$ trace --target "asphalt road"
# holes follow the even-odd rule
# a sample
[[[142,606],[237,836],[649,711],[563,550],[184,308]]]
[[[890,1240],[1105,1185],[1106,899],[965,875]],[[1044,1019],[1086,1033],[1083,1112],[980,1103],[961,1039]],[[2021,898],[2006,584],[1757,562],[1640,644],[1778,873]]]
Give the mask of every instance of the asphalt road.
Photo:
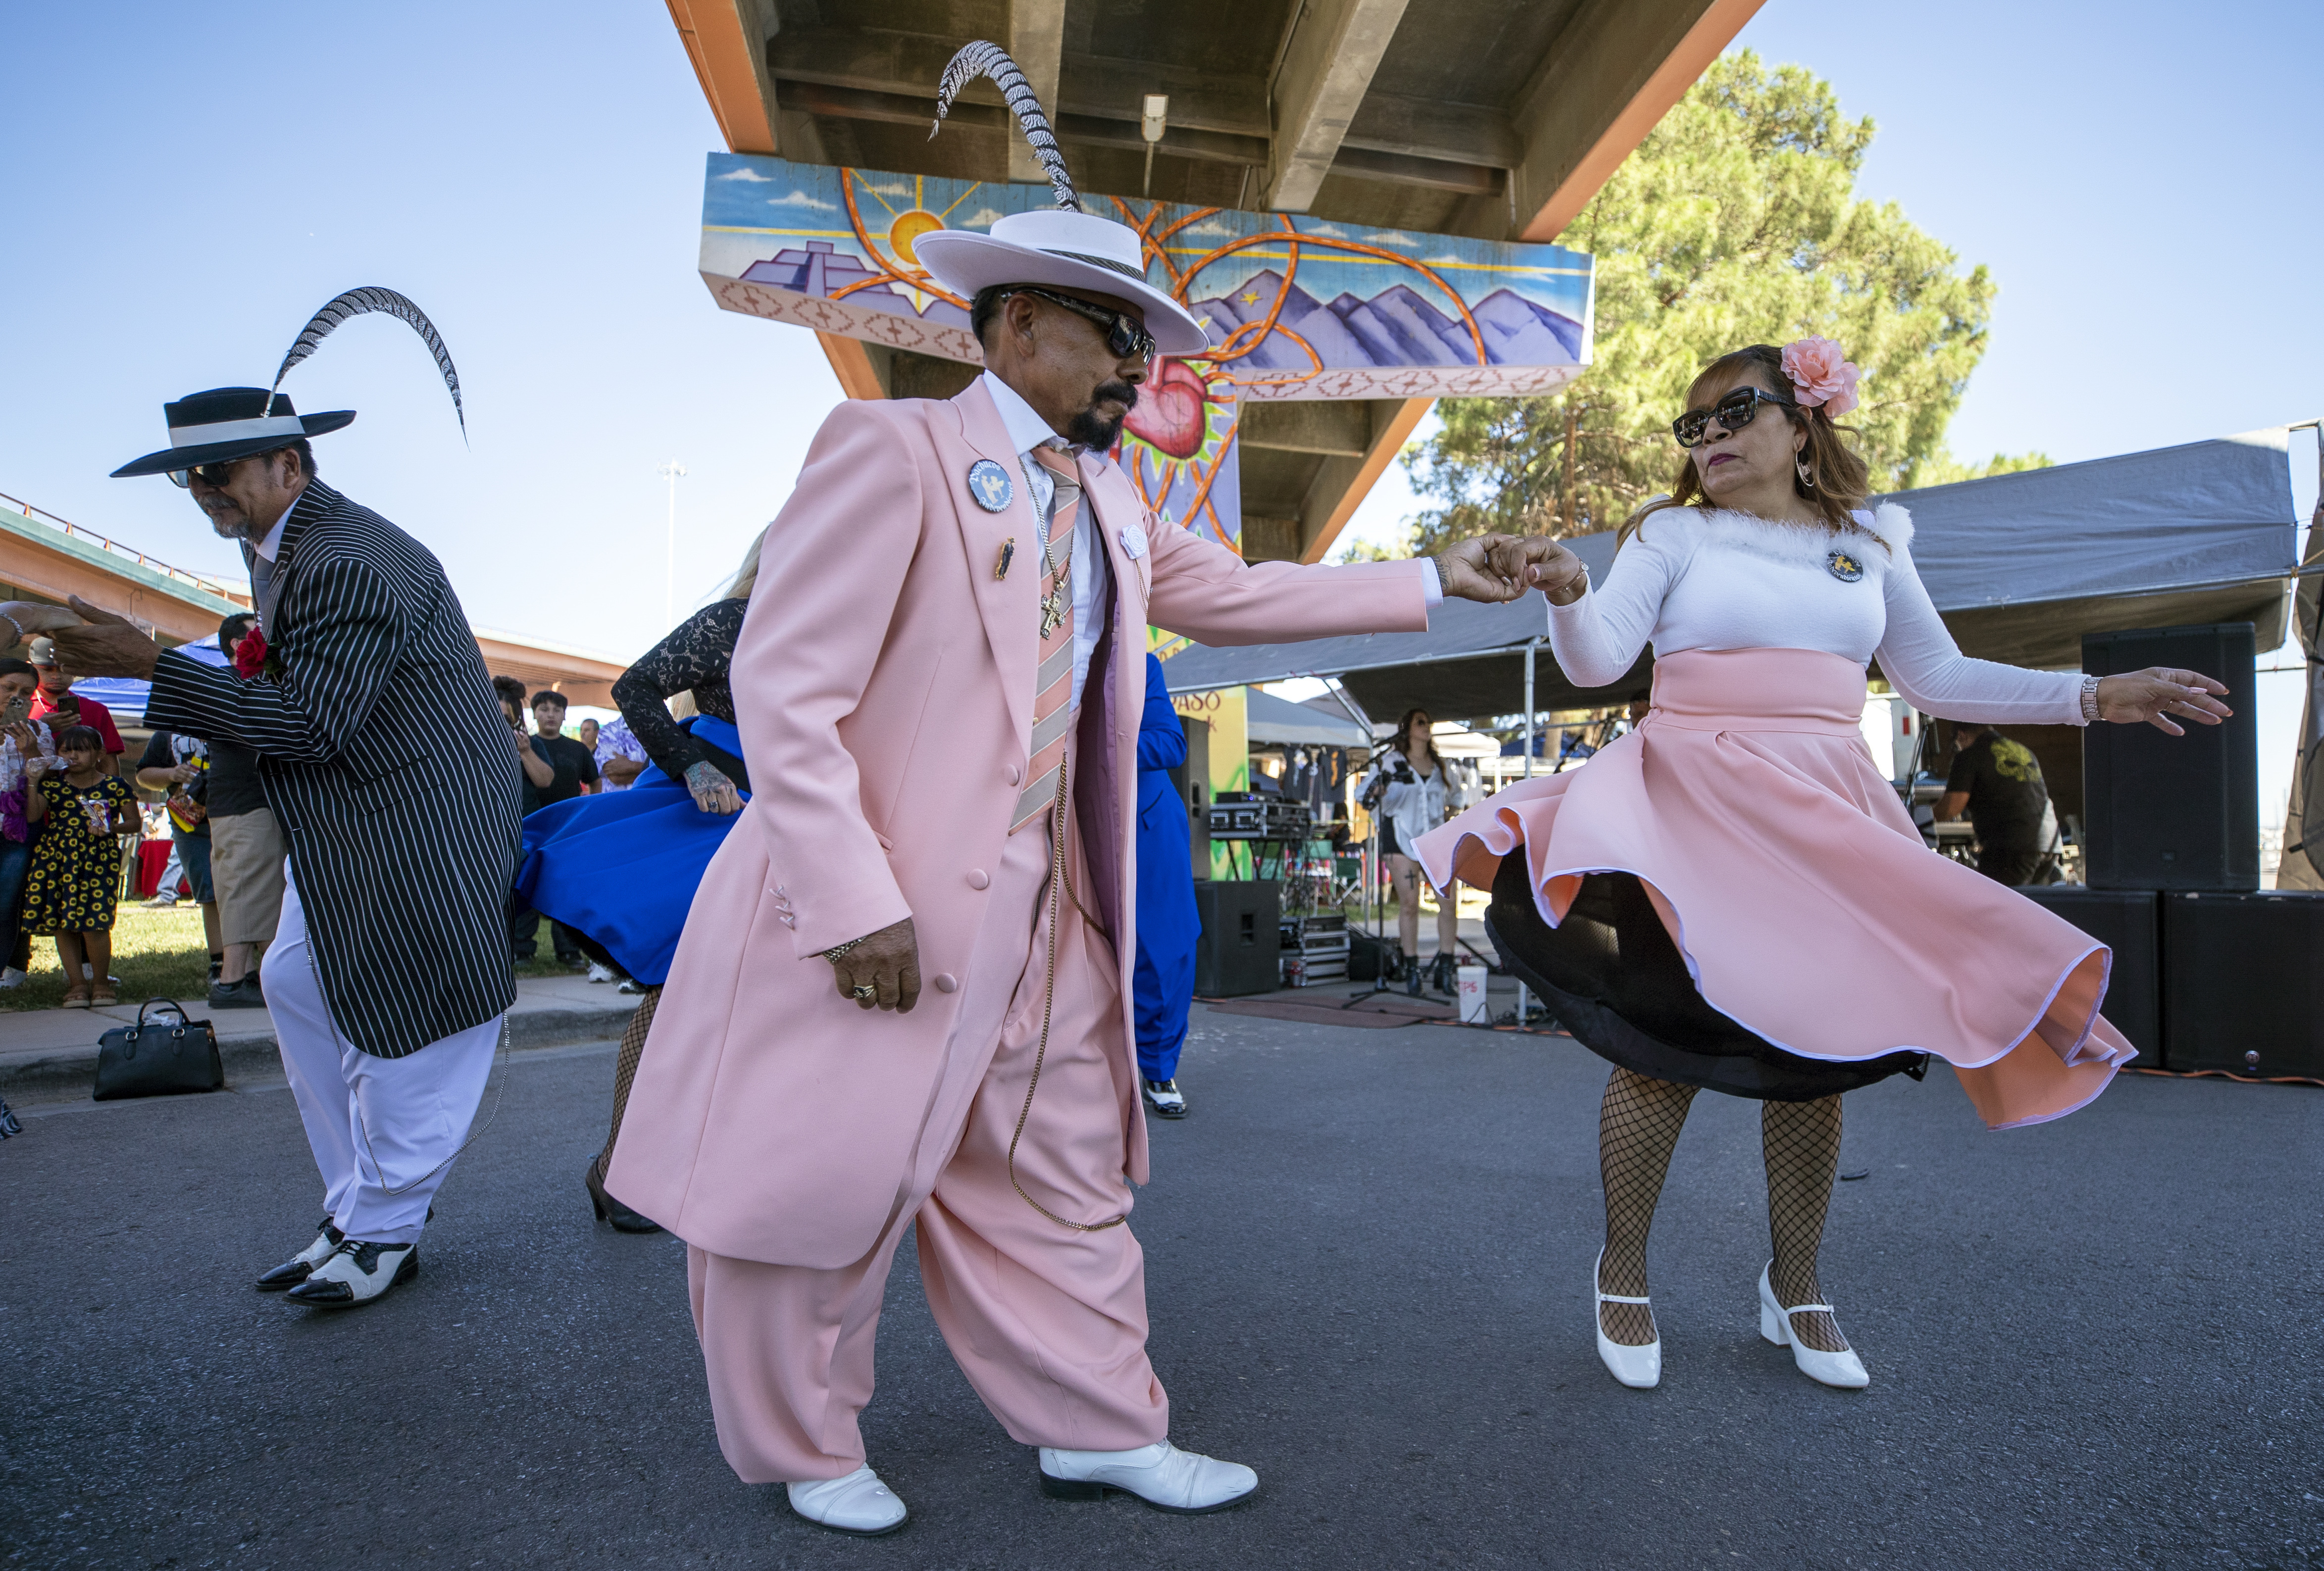
[[[2061,1125],[1988,1136],[1943,1073],[1851,1096],[1840,1187],[1824,1276],[1875,1382],[1860,1394],[1816,1387],[1757,1337],[1753,1283],[1766,1250],[1754,1106],[1704,1097],[1679,1151],[1655,1242],[1666,1376],[1651,1394],[1618,1388],[1594,1357],[1586,1285],[1599,1225],[1593,1130],[1604,1067],[1565,1040],[1429,1027],[1357,1032],[1199,1013],[1183,1074],[1194,1115],[1155,1128],[1157,1182],[1139,1197],[1157,1364],[1181,1445],[1256,1465],[1263,1492],[1243,1510],[1197,1519],[1042,1498],[1032,1459],[982,1409],[936,1336],[905,1249],[880,1334],[881,1391],[864,1422],[873,1461],[914,1512],[902,1534],[872,1542],[834,1537],[792,1518],[778,1490],[738,1484],[717,1455],[686,1308],[681,1245],[594,1226],[578,1178],[603,1130],[610,1047],[519,1054],[498,1122],[446,1186],[417,1285],[363,1312],[325,1317],[254,1292],[247,1282],[310,1236],[317,1187],[284,1090],[39,1113],[0,1152],[0,1566],[547,1567],[1617,1567],[2304,1566],[2324,1565],[2324,1464],[2319,1464],[2318,1144],[2324,1091],[2131,1077]]]

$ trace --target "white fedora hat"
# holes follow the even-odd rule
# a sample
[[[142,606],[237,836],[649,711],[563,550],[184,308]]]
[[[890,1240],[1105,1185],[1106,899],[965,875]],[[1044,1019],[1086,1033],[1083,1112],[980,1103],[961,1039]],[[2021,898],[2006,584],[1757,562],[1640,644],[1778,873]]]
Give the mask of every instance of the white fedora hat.
[[[1047,119],[1023,73],[1002,49],[982,40],[961,48],[947,65],[938,86],[935,136],[960,89],[976,77],[989,76],[999,87],[1056,192],[1056,208],[1010,215],[992,222],[989,234],[947,229],[922,234],[914,243],[914,255],[947,290],[968,299],[985,289],[1005,285],[1039,285],[1104,294],[1136,304],[1160,354],[1196,354],[1210,346],[1203,323],[1171,296],[1147,282],[1141,237],[1128,225],[1084,212]]]
[[[1042,285],[1106,294],[1138,305],[1162,355],[1197,354],[1210,346],[1203,323],[1176,300],[1146,280],[1140,236],[1130,226],[1087,213],[1045,208],[1007,216],[992,223],[990,234],[949,229],[925,234],[915,241],[915,255],[943,287],[966,299],[994,285]]]

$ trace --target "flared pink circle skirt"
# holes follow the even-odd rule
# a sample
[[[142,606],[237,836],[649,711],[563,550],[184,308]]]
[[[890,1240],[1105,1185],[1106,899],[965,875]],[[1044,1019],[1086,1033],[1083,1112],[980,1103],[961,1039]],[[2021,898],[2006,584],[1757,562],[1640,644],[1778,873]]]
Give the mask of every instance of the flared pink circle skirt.
[[[1516,784],[1418,841],[1413,853],[1439,888],[1452,877],[1489,888],[1503,859],[1522,846],[1537,908],[1552,927],[1563,920],[1586,874],[1623,871],[1638,877],[1709,1006],[1780,1050],[1810,1060],[1853,1063],[1905,1051],[1930,1052],[1951,1064],[1978,1114],[1995,1129],[2046,1122],[2091,1102],[2136,1052],[2099,1014],[2112,960],[2109,950],[2026,897],[1929,850],[1868,749],[1860,730],[1865,670],[1845,657],[1807,650],[1685,651],[1657,659],[1650,715],[1579,769]]]

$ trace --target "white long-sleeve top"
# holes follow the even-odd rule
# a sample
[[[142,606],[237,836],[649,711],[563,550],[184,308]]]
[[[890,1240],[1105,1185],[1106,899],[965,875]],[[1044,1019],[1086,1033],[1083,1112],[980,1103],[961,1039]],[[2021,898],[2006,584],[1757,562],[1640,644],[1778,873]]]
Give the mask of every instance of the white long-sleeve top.
[[[1725,510],[1667,509],[1651,514],[1618,553],[1605,582],[1567,606],[1549,606],[1549,640],[1563,671],[1582,687],[1618,681],[1650,640],[1659,657],[1683,651],[1775,648],[1820,650],[1864,665],[1877,653],[1884,678],[1918,709],[1943,718],[1987,723],[2082,724],[2080,674],[2034,671],[1965,657],[1945,627],[1917,575],[1909,549],[1914,527],[1905,509],[1888,503],[1855,519],[1878,539],[1776,522]],[[1838,576],[1829,564],[1833,552],[1842,553],[1863,571],[1855,583]]]

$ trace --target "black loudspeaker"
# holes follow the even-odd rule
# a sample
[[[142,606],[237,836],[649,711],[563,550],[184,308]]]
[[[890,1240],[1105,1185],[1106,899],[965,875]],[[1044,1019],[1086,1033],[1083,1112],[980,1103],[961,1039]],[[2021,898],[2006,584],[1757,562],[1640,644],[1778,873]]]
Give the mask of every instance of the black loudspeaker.
[[[2176,1071],[2214,1070],[2250,1075],[2324,1078],[2324,892],[2172,893],[2163,896],[2163,1026],[2168,1068]]]
[[[1194,993],[1199,997],[1222,997],[1271,992],[1280,988],[1279,886],[1276,880],[1212,880],[1197,881],[1194,887],[1202,931],[1195,955]]]
[[[1370,982],[1382,980],[1384,967],[1387,979],[1395,980],[1400,966],[1400,942],[1396,936],[1379,937],[1358,928],[1351,928],[1348,979]]]
[[[2162,1024],[2159,897],[2153,891],[2091,889],[2077,884],[2023,887],[2017,892],[2050,910],[2112,951],[2111,970],[2101,1010],[2108,1021],[2140,1051],[2134,1065],[2143,1068],[2170,1068],[2165,1060]]]
[[[2149,725],[2091,724],[2084,732],[2085,878],[2092,888],[2252,892],[2258,887],[2257,749],[2254,625],[2246,622],[2089,634],[2083,639],[2083,670],[2104,677],[2158,666],[2196,670],[2226,683],[2234,716],[2218,727],[2186,722],[2186,735],[2173,738]]]

